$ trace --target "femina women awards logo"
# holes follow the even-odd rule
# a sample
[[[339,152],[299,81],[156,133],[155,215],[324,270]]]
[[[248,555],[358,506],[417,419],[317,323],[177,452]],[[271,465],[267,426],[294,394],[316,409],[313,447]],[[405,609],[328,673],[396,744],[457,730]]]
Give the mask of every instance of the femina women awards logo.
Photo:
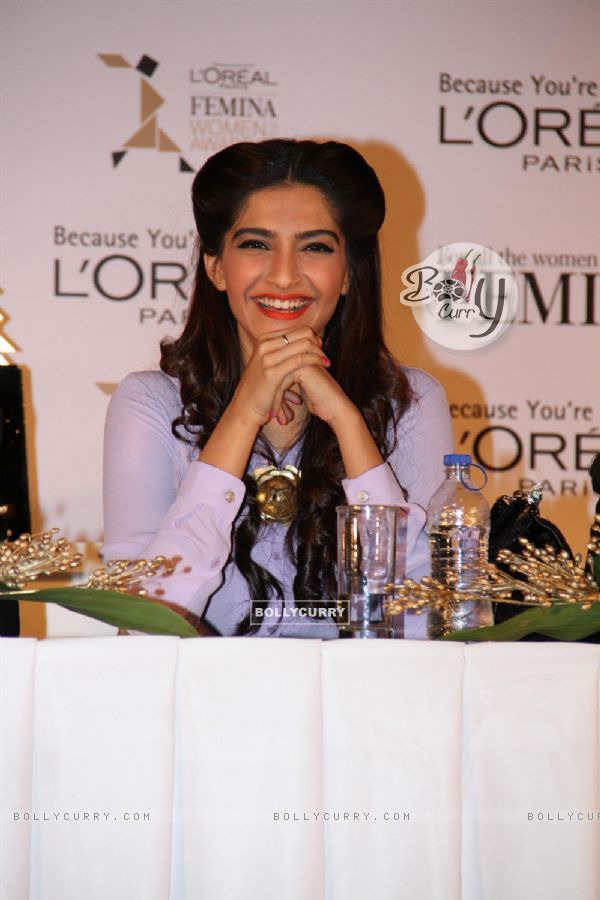
[[[418,325],[429,338],[444,347],[457,350],[477,350],[497,340],[515,320],[518,302],[518,288],[514,272],[503,259],[491,249],[471,242],[460,242],[442,246],[420,263],[404,270],[402,277],[404,287],[400,295],[401,303],[411,308]]]
[[[149,82],[160,63],[145,53],[134,66],[120,54],[100,53],[97,55],[103,63],[110,68],[123,69],[138,73],[139,105],[139,119],[135,124],[131,133],[118,150],[112,153],[113,168],[118,165],[130,150],[153,150],[163,153],[174,153],[181,154],[181,147],[159,126],[158,111],[165,103],[164,98]],[[179,154],[179,172],[193,172],[194,168]]]

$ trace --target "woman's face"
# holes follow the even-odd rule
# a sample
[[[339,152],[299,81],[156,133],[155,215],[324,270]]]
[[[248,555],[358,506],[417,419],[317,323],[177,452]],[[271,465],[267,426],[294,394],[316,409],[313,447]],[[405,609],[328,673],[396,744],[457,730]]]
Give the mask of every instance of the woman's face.
[[[252,194],[232,228],[226,233],[221,257],[206,257],[207,272],[216,287],[227,292],[230,307],[236,320],[244,359],[248,358],[258,337],[271,331],[283,331],[289,325],[308,325],[320,336],[335,311],[340,295],[346,291],[347,265],[344,238],[321,192],[310,186],[293,184],[256,191]]]

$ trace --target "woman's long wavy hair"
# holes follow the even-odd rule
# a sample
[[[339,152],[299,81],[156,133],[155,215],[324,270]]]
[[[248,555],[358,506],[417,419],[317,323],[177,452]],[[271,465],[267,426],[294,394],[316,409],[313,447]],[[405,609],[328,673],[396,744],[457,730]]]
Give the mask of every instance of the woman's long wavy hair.
[[[408,380],[387,349],[383,341],[380,260],[377,235],[385,216],[385,198],[376,174],[357,151],[343,143],[276,139],[255,143],[243,142],[229,146],[209,159],[195,177],[192,188],[193,211],[199,237],[193,291],[185,327],[179,339],[162,341],[161,369],[179,380],[183,409],[173,424],[173,433],[179,438],[182,426],[201,450],[230,402],[243,371],[237,327],[224,293],[216,289],[206,273],[204,259],[221,254],[226,233],[234,224],[253,191],[293,184],[312,186],[322,193],[345,239],[349,277],[348,293],[342,296],[325,331],[323,348],[332,362],[329,371],[362,414],[385,460],[393,449],[389,439],[411,399]],[[336,596],[336,506],[345,502],[341,481],[345,474],[337,441],[328,424],[311,415],[304,431],[299,466],[302,474],[295,519],[289,527],[285,543],[297,570],[293,587],[296,606],[308,611],[332,604]],[[283,587],[272,574],[252,560],[251,551],[262,524],[257,507],[255,479],[245,473],[246,498],[239,515],[233,543],[233,560],[246,580],[254,603],[265,608],[274,595],[283,600]],[[238,624],[236,634],[250,634],[258,629],[248,615]]]

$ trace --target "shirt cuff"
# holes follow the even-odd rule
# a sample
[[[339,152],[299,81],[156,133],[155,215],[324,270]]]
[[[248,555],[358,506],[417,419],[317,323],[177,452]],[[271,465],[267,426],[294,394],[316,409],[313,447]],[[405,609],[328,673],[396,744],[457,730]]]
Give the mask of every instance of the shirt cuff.
[[[243,482],[231,474],[213,465],[196,460],[191,463],[181,484],[178,495],[178,499],[183,498],[188,501],[201,502],[203,506],[207,506],[219,512],[225,521],[229,520],[231,524],[236,516],[244,499],[246,489]]]
[[[385,462],[368,470],[355,478],[343,479],[342,485],[345,492],[348,504],[402,505],[406,502],[404,494],[389,464]]]

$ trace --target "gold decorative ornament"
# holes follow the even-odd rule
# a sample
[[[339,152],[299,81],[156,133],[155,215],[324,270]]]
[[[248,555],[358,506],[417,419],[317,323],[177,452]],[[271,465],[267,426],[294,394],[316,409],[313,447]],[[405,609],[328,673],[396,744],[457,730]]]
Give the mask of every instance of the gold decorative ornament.
[[[148,560],[122,560],[108,561],[106,567],[95,570],[89,577],[85,587],[98,590],[113,591],[147,597],[149,592],[145,586],[145,579],[155,576],[165,577],[172,574],[181,558],[176,556],[169,560],[161,556]]]
[[[55,539],[58,528],[39,534],[23,534],[16,541],[0,541],[0,602],[19,600],[57,604],[73,612],[77,612],[118,628],[120,634],[131,629],[152,634],[164,634],[182,637],[196,637],[199,633],[214,636],[213,630],[203,623],[193,621],[190,613],[169,602],[167,588],[157,587],[148,592],[146,580],[154,576],[170,576],[181,560],[178,556],[168,560],[161,556],[150,560],[112,561],[91,575],[87,583],[65,587],[48,585],[38,590],[26,586],[42,575],[51,575],[75,569],[80,565],[81,557],[65,539]]]
[[[11,589],[21,590],[28,583],[36,580],[41,575],[67,571],[79,567],[82,558],[65,539],[53,540],[59,528],[54,528],[46,532],[33,535],[24,533],[14,541],[0,541],[0,583]]]
[[[494,601],[515,605],[525,609],[533,606],[551,607],[557,604],[578,604],[585,610],[600,602],[600,588],[590,571],[591,565],[584,566],[579,553],[573,561],[565,551],[557,553],[552,547],[538,548],[521,537],[522,553],[501,550],[497,559],[511,570],[509,575],[492,564],[486,564],[484,568],[485,575],[466,590],[456,590],[450,585],[439,583],[426,576],[418,583],[408,579],[397,590],[387,609],[392,613],[400,613],[407,609],[419,612],[429,609],[437,611],[448,624],[461,603]],[[600,521],[597,517],[588,548],[592,557],[600,553]],[[515,593],[520,594],[520,599],[513,598]]]
[[[26,585],[36,581],[40,575],[50,575],[77,569],[82,562],[82,555],[76,552],[65,538],[54,539],[59,529],[54,527],[48,531],[33,535],[25,533],[14,541],[0,541],[0,584],[11,590],[24,591]],[[171,575],[179,561],[178,557],[168,560],[163,557],[157,557],[151,560],[123,560],[109,561],[105,568],[99,568],[92,573],[86,583],[77,587],[147,596],[147,591],[143,585],[144,579],[157,575],[164,576]]]
[[[259,468],[252,473],[257,485],[256,499],[261,519],[266,522],[277,522],[283,524],[288,524],[293,520],[297,505],[297,493],[301,475],[298,469],[291,465],[287,465],[282,469],[278,469],[274,466],[270,466]]]

